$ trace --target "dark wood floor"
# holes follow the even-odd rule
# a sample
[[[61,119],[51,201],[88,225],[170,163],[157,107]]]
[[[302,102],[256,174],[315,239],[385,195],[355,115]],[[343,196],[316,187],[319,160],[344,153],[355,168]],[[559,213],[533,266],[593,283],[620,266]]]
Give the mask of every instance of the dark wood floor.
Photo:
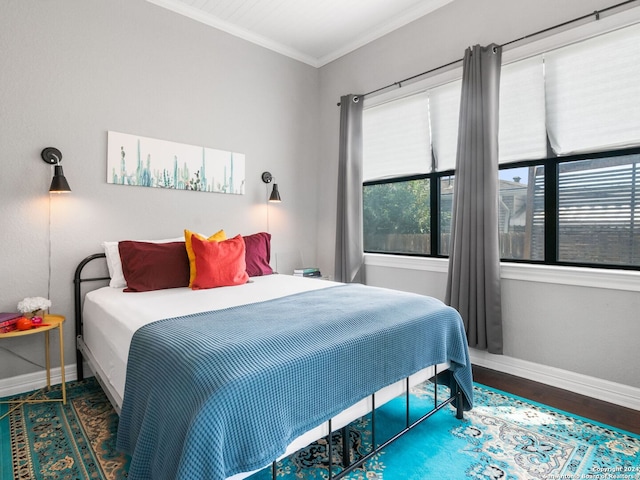
[[[501,390],[593,420],[640,435],[640,411],[619,406],[564,390],[539,383],[519,377],[499,372],[482,367],[473,365],[473,374],[475,382]]]

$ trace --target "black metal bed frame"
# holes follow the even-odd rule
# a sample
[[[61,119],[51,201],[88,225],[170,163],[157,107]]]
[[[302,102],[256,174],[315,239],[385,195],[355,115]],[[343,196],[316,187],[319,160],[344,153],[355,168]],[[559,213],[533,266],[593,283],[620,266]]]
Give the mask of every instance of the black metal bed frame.
[[[366,462],[396,440],[419,425],[449,404],[456,403],[456,419],[463,419],[463,394],[457,383],[451,391],[450,396],[438,404],[438,373],[436,364],[434,368],[434,375],[430,380],[434,385],[434,408],[414,421],[410,422],[410,389],[409,376],[405,380],[405,403],[406,407],[404,428],[388,439],[377,445],[375,437],[376,419],[376,412],[375,393],[371,395],[372,405],[371,416],[372,446],[371,451],[351,462],[351,451],[349,431],[349,424],[341,428],[342,446],[342,470],[335,474],[333,472],[333,456],[332,419],[328,420],[327,450],[328,456],[328,480],[339,480]],[[83,331],[82,304],[82,283],[89,282],[107,281],[111,277],[94,277],[82,278],[82,271],[89,262],[106,257],[105,253],[96,253],[85,258],[78,264],[74,276],[74,291],[76,347],[77,376],[78,380],[84,379],[83,364],[83,356],[79,346]],[[271,464],[272,479],[276,480],[278,459]]]
[[[375,392],[371,396],[372,401],[371,420],[372,449],[352,463],[351,458],[351,451],[349,431],[349,425],[342,427],[341,437],[342,443],[342,470],[334,475],[333,470],[333,445],[331,419],[328,420],[327,450],[328,456],[328,480],[339,480],[361,466],[367,461],[379,453],[385,448],[411,430],[451,403],[456,402],[456,419],[463,419],[463,393],[456,382],[454,390],[449,397],[438,404],[438,377],[437,366],[434,366],[434,374],[432,378],[434,386],[434,408],[411,423],[410,416],[410,389],[409,376],[405,380],[405,427],[388,439],[377,445],[375,437],[376,415]],[[277,461],[273,461],[271,469],[272,473],[272,480],[276,480],[277,472]]]
[[[82,271],[87,264],[94,260],[107,257],[105,253],[97,253],[84,258],[78,265],[74,274],[74,294],[75,324],[76,346],[76,357],[77,379],[81,381],[84,377],[83,366],[83,358],[82,353],[78,347],[78,339],[82,338],[83,330],[82,305],[82,283],[88,282],[107,281],[111,277],[97,277],[81,278]]]

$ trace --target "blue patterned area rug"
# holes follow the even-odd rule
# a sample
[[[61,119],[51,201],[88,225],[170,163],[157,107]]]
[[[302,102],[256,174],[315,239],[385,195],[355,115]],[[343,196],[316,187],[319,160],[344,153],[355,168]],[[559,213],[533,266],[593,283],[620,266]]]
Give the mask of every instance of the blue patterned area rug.
[[[128,458],[115,450],[115,443],[118,417],[95,379],[91,378],[84,381],[67,383],[67,403],[58,402],[25,404],[10,413],[0,421],[0,478],[21,480],[60,479],[71,480],[82,479],[115,480],[127,478]],[[45,393],[50,398],[61,398],[60,384]],[[38,391],[13,398],[28,397],[41,398],[44,392]],[[0,407],[0,417],[8,412],[9,406],[3,403]]]
[[[475,389],[475,406],[462,421],[456,419],[453,410],[447,407],[385,449],[347,477],[352,480],[440,479],[444,480],[477,479],[640,479],[640,436],[600,424],[476,384]],[[96,381],[90,380],[68,384],[68,402],[66,406],[56,403],[25,405],[0,421],[0,471],[2,479],[82,479],[117,480],[127,478],[128,459],[114,449],[117,417]],[[327,441],[322,439],[277,464],[278,480],[327,479]],[[405,423],[404,399],[396,399],[377,410],[376,442],[382,441]],[[371,444],[371,418],[367,416],[353,423],[349,431],[353,459],[367,452]],[[413,390],[411,398],[411,414],[413,419],[432,407],[434,386],[427,384]],[[333,434],[334,459],[342,455],[340,432]],[[271,479],[270,468],[253,475],[250,480]],[[7,411],[7,405],[0,405],[0,416]],[[334,474],[341,470],[336,464],[333,469]]]
[[[452,408],[445,408],[386,448],[360,468],[345,477],[352,480],[433,479],[453,480],[468,479],[496,480],[513,479],[640,479],[640,436],[568,414],[555,409],[476,384],[474,388],[475,406],[462,421],[456,419]],[[278,479],[328,479],[327,442],[323,440],[306,448],[278,464]],[[381,443],[405,425],[405,400],[398,398],[380,408],[376,416],[376,442]],[[354,423],[349,432],[352,444],[351,460],[371,450],[371,417],[367,416]],[[423,384],[413,390],[410,402],[413,421],[433,406],[433,384]],[[332,442],[334,450],[333,458],[341,458],[342,453],[340,433],[335,433]],[[250,480],[265,480],[270,478],[270,472],[260,471]],[[437,394],[444,399],[448,392],[445,388]],[[334,475],[342,469],[334,465]]]

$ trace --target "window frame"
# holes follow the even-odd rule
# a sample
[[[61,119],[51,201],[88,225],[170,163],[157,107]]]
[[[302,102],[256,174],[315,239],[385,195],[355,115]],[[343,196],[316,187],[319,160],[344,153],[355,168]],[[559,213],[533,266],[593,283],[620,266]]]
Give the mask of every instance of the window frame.
[[[440,241],[441,237],[440,226],[440,187],[442,177],[446,177],[455,175],[455,170],[446,170],[446,171],[395,177],[393,178],[364,181],[362,186],[364,195],[364,188],[368,186],[375,185],[387,184],[429,179],[430,189],[430,220],[429,224],[430,228],[430,250],[432,253],[426,254],[398,252],[384,252],[363,250],[365,254],[395,255],[417,257],[448,258],[448,255],[440,254]],[[437,234],[432,233],[437,231]]]
[[[500,261],[506,263],[574,267],[597,269],[612,269],[640,271],[640,265],[597,263],[564,261],[558,260],[559,248],[559,175],[560,165],[585,160],[618,157],[632,155],[640,155],[640,147],[629,148],[597,152],[584,153],[559,157],[554,156],[543,159],[529,160],[501,164],[498,169],[505,170],[523,167],[540,166],[544,167],[544,260],[514,259],[501,258]],[[363,194],[365,186],[430,179],[430,207],[431,211],[430,226],[430,249],[432,253],[422,253],[384,252],[363,250],[365,254],[436,258],[450,258],[440,253],[440,241],[441,237],[440,224],[440,189],[442,177],[455,176],[455,169],[447,171],[377,180],[363,182]]]

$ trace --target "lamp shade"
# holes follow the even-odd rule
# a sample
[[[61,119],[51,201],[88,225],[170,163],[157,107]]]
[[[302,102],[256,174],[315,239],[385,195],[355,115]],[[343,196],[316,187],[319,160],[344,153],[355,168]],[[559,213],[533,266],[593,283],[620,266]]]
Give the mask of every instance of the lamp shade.
[[[281,202],[281,199],[278,188],[278,185],[274,183],[273,188],[271,194],[269,198],[269,202]]]
[[[49,191],[51,193],[65,193],[71,191],[70,187],[64,175],[63,170],[61,165],[55,165],[54,170],[54,176],[53,176]]]

